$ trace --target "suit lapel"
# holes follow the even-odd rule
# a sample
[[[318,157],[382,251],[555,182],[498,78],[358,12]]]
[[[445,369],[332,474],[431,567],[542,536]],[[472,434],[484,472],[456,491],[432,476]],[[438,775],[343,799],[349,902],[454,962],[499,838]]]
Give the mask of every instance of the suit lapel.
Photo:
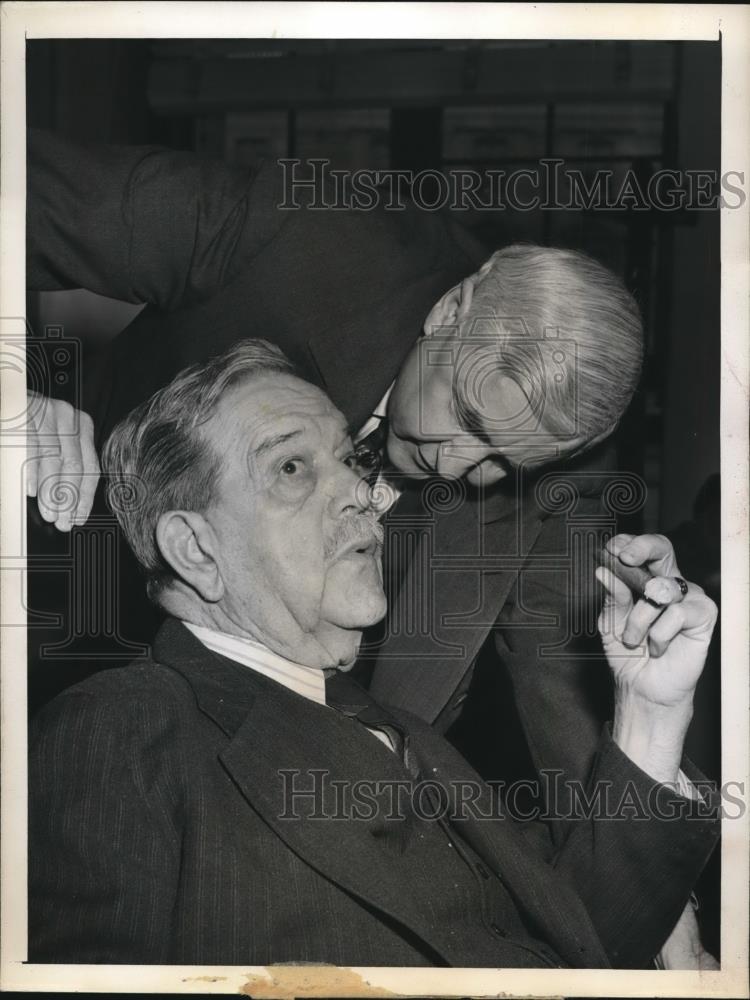
[[[199,708],[225,732],[229,741],[218,757],[249,806],[286,845],[312,869],[421,938],[439,959],[443,958],[438,930],[427,923],[428,908],[414,895],[403,892],[403,880],[408,875],[409,819],[387,818],[388,808],[378,807],[375,824],[397,824],[392,856],[384,855],[381,837],[373,835],[371,821],[344,818],[352,790],[376,778],[387,782],[404,781],[408,776],[400,760],[376,739],[369,736],[358,721],[306,699],[240,665],[207,651],[179,622],[168,621],[155,642],[155,658],[177,670],[193,688]],[[413,847],[419,850],[419,842],[414,835]]]
[[[427,923],[428,908],[418,896],[403,891],[409,863],[408,830],[404,839],[404,850],[387,859],[368,821],[325,819],[342,814],[341,790],[361,781],[372,781],[374,772],[385,780],[404,780],[405,772],[397,758],[380,743],[365,736],[357,722],[327,707],[317,705],[240,665],[207,651],[178,621],[167,620],[154,644],[154,658],[178,671],[193,689],[199,709],[212,719],[228,737],[219,758],[249,806],[286,845],[311,868],[418,936],[439,959],[446,960],[439,929]],[[510,820],[488,821],[470,817],[460,822],[460,833],[501,878],[521,910],[565,960],[577,965],[606,966],[606,958],[580,898],[546,864],[532,856]],[[462,784],[481,782],[478,776],[444,740],[426,727],[421,727],[410,743],[423,772],[435,779]],[[488,792],[485,788],[478,808],[489,809]],[[410,729],[396,714],[395,723]]]
[[[372,822],[342,817],[348,812],[346,798],[350,790],[372,784],[375,773],[384,780],[404,780],[406,775],[397,758],[384,746],[358,730],[359,723],[325,707],[306,704],[301,700],[275,693],[256,704],[220,758],[250,805],[294,853],[319,873],[427,941],[435,950],[439,950],[425,926],[424,912],[411,894],[403,892],[402,880],[397,876],[398,858],[389,866],[378,838],[372,834]],[[293,794],[295,790],[315,788],[317,796]],[[361,755],[363,737],[368,741],[367,754]],[[403,826],[406,821],[395,819],[390,822]],[[388,822],[377,817],[374,823]],[[399,841],[405,846],[399,829]]]
[[[388,586],[389,609],[385,637],[378,646],[371,688],[375,697],[434,722],[461,683],[493,625],[527,555],[538,536],[542,522],[538,507],[527,497],[523,502],[511,491],[498,491],[485,495],[469,495],[464,485],[432,482],[423,487],[424,500],[418,513],[404,513],[397,503],[387,521],[385,561]]]

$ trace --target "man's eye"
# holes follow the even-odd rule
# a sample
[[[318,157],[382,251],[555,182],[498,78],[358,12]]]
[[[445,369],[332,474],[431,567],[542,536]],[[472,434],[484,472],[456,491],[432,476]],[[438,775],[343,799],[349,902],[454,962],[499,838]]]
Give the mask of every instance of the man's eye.
[[[356,470],[359,466],[359,456],[357,452],[352,452],[343,459],[344,464],[346,464],[348,468]]]
[[[294,459],[292,460],[288,460],[283,463],[280,470],[285,476],[294,476],[302,470],[304,463],[299,459]]]

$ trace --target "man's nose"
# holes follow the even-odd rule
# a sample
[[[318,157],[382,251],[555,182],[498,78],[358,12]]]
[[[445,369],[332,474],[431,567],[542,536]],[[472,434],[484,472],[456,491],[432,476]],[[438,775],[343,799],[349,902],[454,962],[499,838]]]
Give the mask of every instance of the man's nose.
[[[339,516],[346,513],[358,513],[369,508],[371,504],[370,486],[358,470],[347,466],[340,462],[334,472],[331,505],[331,512],[333,516]]]

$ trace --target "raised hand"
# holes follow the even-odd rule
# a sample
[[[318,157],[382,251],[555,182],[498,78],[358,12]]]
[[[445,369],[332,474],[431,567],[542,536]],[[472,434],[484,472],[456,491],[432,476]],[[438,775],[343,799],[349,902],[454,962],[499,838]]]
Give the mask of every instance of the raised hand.
[[[671,543],[661,535],[618,535],[608,543],[608,549],[627,565],[644,567],[656,578],[647,585],[646,593],[652,600],[634,599],[630,589],[607,569],[600,567],[596,575],[607,591],[599,623],[604,649],[615,680],[615,711],[613,738],[643,770],[662,781],[676,780],[684,738],[692,713],[693,694],[704,665],[709,643],[717,617],[717,607],[695,584],[687,584],[686,594],[679,583],[680,577]]]
[[[73,525],[82,525],[90,514],[100,473],[100,468],[94,445],[94,425],[88,414],[77,410],[66,402],[42,396],[30,390],[27,394],[27,441],[26,496],[37,497],[40,514],[45,521],[52,523],[61,531],[70,531]]]

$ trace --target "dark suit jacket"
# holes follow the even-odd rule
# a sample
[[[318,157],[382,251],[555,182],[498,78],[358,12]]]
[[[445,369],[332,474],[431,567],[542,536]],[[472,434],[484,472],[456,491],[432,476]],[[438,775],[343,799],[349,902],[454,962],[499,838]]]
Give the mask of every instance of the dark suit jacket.
[[[31,133],[28,181],[28,279],[32,288],[84,287],[119,299],[151,303],[114,342],[97,396],[89,401],[101,440],[122,415],[189,364],[216,354],[243,336],[264,337],[277,343],[309,378],[321,385],[358,430],[385,393],[417,338],[429,309],[448,288],[475,269],[485,254],[462,229],[442,215],[417,210],[356,212],[277,209],[285,197],[280,170],[271,162],[254,174],[185,154],[147,148],[83,148],[49,135]],[[603,719],[607,717],[608,673],[590,644],[597,598],[593,591],[592,541],[616,530],[616,512],[601,501],[608,474],[596,454],[565,469],[565,481],[578,499],[563,503],[550,484],[510,482],[483,501],[469,493],[456,505],[430,501],[415,518],[399,504],[389,519],[389,618],[385,637],[373,635],[369,655],[374,693],[447,731],[465,703],[475,657],[489,642],[491,669],[507,681],[507,696],[491,696],[497,712],[482,728],[492,747],[501,705],[514,701],[535,768],[559,768],[582,781],[587,776]],[[500,761],[480,752],[475,758],[486,777],[505,778]]]
[[[327,707],[316,705],[244,667],[208,651],[180,623],[169,619],[157,637],[152,660],[100,673],[61,694],[34,720],[30,743],[30,961],[246,964],[304,961],[357,965],[477,965],[472,943],[460,935],[466,921],[493,919],[445,902],[440,871],[429,871],[431,830],[406,806],[403,818],[389,821],[381,812],[369,818],[341,820],[331,794],[290,807],[282,773],[301,772],[296,787],[308,786],[312,768],[345,785],[366,779],[405,780],[423,774],[444,784],[473,782],[483,789],[477,807],[491,813],[490,793],[450,745],[425,724],[396,711],[392,717],[407,735],[412,772],[358,723]],[[500,933],[489,965],[546,965],[552,953],[560,963],[590,967],[648,964],[673,925],[717,836],[717,818],[572,821],[564,846],[555,854],[539,823],[520,825],[507,818],[483,819],[469,815],[446,826],[500,880],[528,934],[525,945]],[[615,803],[631,782],[645,808],[653,787],[666,815],[678,800],[665,786],[654,786],[604,735],[594,778],[608,784]],[[352,701],[367,696],[351,681]]]

